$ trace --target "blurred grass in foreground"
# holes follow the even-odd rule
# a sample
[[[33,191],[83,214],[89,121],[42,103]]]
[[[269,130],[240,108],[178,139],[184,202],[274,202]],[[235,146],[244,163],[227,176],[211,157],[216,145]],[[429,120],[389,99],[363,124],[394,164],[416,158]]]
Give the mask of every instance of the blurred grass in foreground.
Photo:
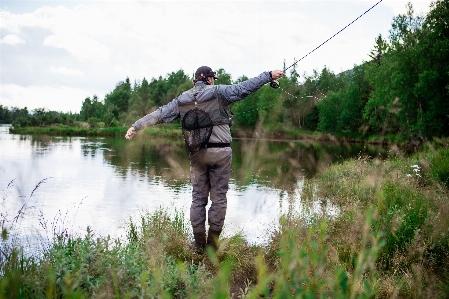
[[[361,157],[332,166],[314,178],[305,182],[302,198],[303,204],[321,199],[330,201],[340,209],[340,215],[331,219],[324,214],[311,219],[291,214],[283,216],[267,244],[258,246],[250,245],[241,234],[223,237],[218,251],[199,256],[189,251],[190,227],[181,213],[162,210],[142,214],[139,220],[129,220],[125,239],[120,239],[98,236],[88,228],[85,236],[79,237],[68,234],[56,234],[50,246],[37,257],[26,256],[21,245],[10,246],[8,231],[11,221],[2,220],[2,241],[0,249],[0,298],[268,298],[445,298],[449,292],[449,194],[448,186],[449,168],[449,140],[438,140],[427,145],[423,151],[406,158],[397,155],[381,159]]]

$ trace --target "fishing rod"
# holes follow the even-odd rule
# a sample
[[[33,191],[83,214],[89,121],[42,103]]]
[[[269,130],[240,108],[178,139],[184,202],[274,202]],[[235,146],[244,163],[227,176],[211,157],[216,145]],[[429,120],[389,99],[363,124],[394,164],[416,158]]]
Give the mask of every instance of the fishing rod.
[[[296,60],[293,64],[288,67],[284,69],[284,76],[286,71],[290,68],[295,65],[299,62],[318,49],[333,38],[355,22],[383,1],[384,0],[379,0],[379,1],[367,10],[362,14],[347,25],[332,36],[308,53],[298,60]],[[276,89],[280,87],[279,81],[277,80],[273,80],[269,83],[271,87]]]

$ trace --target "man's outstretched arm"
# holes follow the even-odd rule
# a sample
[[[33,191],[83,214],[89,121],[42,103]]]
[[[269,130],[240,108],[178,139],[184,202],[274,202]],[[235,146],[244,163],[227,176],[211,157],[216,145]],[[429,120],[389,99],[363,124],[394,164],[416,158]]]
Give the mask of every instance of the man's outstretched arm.
[[[152,113],[148,114],[135,122],[128,130],[125,136],[125,138],[129,140],[133,138],[137,131],[149,126],[155,125],[161,123],[169,123],[175,119],[179,116],[178,103],[176,98],[169,103],[165,105],[160,107]]]
[[[231,85],[218,85],[220,95],[228,101],[233,102],[241,100],[250,94],[256,91],[261,87],[266,84],[274,80],[281,78],[285,73],[281,70],[274,70],[270,72],[262,72],[259,76],[252,78],[240,83]]]

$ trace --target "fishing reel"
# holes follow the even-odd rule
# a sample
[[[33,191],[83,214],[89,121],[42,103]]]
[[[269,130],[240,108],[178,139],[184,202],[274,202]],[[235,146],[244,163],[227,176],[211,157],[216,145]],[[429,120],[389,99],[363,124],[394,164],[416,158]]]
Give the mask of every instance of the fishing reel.
[[[280,84],[278,80],[272,80],[270,83],[270,87],[275,88],[273,89],[278,89],[280,86]]]

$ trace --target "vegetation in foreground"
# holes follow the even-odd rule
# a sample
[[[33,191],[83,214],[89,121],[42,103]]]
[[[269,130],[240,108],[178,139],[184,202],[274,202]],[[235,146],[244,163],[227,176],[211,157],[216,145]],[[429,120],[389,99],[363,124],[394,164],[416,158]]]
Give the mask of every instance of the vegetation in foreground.
[[[449,140],[437,140],[422,151],[407,158],[392,156],[384,160],[362,157],[335,165],[305,183],[301,203],[310,208],[318,200],[324,205],[329,202],[340,210],[336,218],[324,214],[311,217],[292,214],[284,215],[266,245],[249,245],[242,234],[223,237],[219,250],[202,256],[195,255],[189,250],[190,226],[180,213],[160,210],[152,213],[143,213],[140,219],[128,221],[126,239],[112,239],[108,237],[97,237],[89,228],[84,236],[72,236],[65,230],[56,233],[50,243],[35,256],[26,255],[23,243],[13,246],[11,233],[15,220],[2,212],[2,237],[0,257],[0,298],[318,298],[445,298],[449,292]]]

